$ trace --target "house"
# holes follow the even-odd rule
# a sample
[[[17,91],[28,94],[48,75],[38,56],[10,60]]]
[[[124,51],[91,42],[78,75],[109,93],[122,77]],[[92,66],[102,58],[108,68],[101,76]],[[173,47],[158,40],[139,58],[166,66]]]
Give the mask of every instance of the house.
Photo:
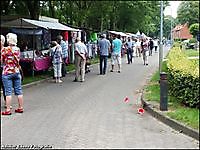
[[[179,39],[183,40],[190,39],[193,37],[190,33],[189,31],[188,24],[186,23],[183,25],[176,25],[176,26],[172,31],[173,40],[174,39]]]

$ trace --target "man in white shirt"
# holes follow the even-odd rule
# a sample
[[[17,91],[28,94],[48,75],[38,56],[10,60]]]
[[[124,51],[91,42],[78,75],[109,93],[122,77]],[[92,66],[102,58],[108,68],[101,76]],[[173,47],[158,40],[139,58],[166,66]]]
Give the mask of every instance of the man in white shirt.
[[[136,57],[141,57],[141,42],[139,38],[138,37],[136,44]]]
[[[132,63],[133,53],[133,42],[129,36],[128,39],[128,40],[126,44],[127,46],[127,56],[128,64]]]
[[[153,42],[154,44],[155,52],[157,52],[158,42],[157,38],[156,40],[155,38]]]
[[[85,66],[86,62],[87,48],[85,44],[81,42],[80,36],[79,38],[78,36],[76,40],[77,42],[75,44],[75,61],[76,73],[74,81],[75,82],[79,81],[79,77],[80,77],[80,81],[83,82],[85,81]]]

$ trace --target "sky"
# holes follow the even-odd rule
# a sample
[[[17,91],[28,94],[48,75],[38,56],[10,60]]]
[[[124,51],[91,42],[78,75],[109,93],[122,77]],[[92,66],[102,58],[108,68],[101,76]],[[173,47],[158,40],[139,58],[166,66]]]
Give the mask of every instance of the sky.
[[[178,7],[181,2],[182,1],[169,1],[170,6],[167,6],[164,11],[164,12],[165,17],[166,15],[170,15],[174,18],[178,17],[177,16],[177,11]]]

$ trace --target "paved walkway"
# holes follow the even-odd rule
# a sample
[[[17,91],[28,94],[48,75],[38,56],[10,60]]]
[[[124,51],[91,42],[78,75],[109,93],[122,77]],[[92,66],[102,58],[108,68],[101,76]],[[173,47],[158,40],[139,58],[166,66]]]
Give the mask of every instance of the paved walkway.
[[[74,74],[68,74],[63,83],[61,84],[56,84],[50,81],[28,88],[24,89],[25,111],[23,114],[16,114],[14,113],[10,116],[1,116],[1,143],[3,147],[8,144],[15,146],[20,145],[27,146],[31,145],[40,146],[50,145],[54,148],[199,148],[199,142],[183,134],[177,132],[171,128],[152,117],[146,112],[142,115],[137,114],[138,103],[137,99],[139,95],[136,93],[145,85],[145,79],[149,78],[156,69],[158,69],[158,53],[155,54],[149,58],[150,66],[144,66],[141,58],[136,58],[133,64],[127,65],[125,57],[123,60],[122,73],[112,72],[114,73],[109,72],[104,76],[98,75],[99,71],[98,65],[91,66],[91,72],[86,75],[86,82],[83,83],[79,82],[76,83],[72,82],[74,78]],[[17,105],[16,98],[13,98],[13,104],[14,109]],[[124,103],[124,99],[127,95],[130,100],[128,103]]]

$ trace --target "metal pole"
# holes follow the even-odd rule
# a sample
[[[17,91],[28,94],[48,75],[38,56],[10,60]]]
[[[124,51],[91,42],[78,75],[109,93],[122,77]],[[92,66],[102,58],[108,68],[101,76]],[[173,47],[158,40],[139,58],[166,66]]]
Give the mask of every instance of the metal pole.
[[[160,79],[160,110],[162,111],[166,111],[169,109],[167,108],[168,102],[167,97],[168,93],[167,88],[167,74],[163,72],[162,73],[162,68],[163,52],[163,41],[162,43],[163,37],[163,1],[159,1],[161,2],[160,14],[161,15],[160,26],[160,43],[159,58],[159,63]]]
[[[163,55],[163,41],[162,43],[163,35],[163,1],[159,1],[161,2],[160,9],[160,18],[161,16],[160,23],[160,43],[159,47],[160,45],[159,50],[159,72],[161,72],[162,63]]]
[[[172,48],[173,42],[173,38],[172,33],[173,35],[172,28],[172,9],[170,5],[171,11],[171,42],[170,43]]]
[[[34,52],[35,54],[35,47],[36,49],[35,44],[35,40],[36,42],[35,37],[35,30],[34,28],[33,37],[33,56],[32,69],[32,76],[33,78],[35,73],[34,72],[34,66],[35,56]]]

